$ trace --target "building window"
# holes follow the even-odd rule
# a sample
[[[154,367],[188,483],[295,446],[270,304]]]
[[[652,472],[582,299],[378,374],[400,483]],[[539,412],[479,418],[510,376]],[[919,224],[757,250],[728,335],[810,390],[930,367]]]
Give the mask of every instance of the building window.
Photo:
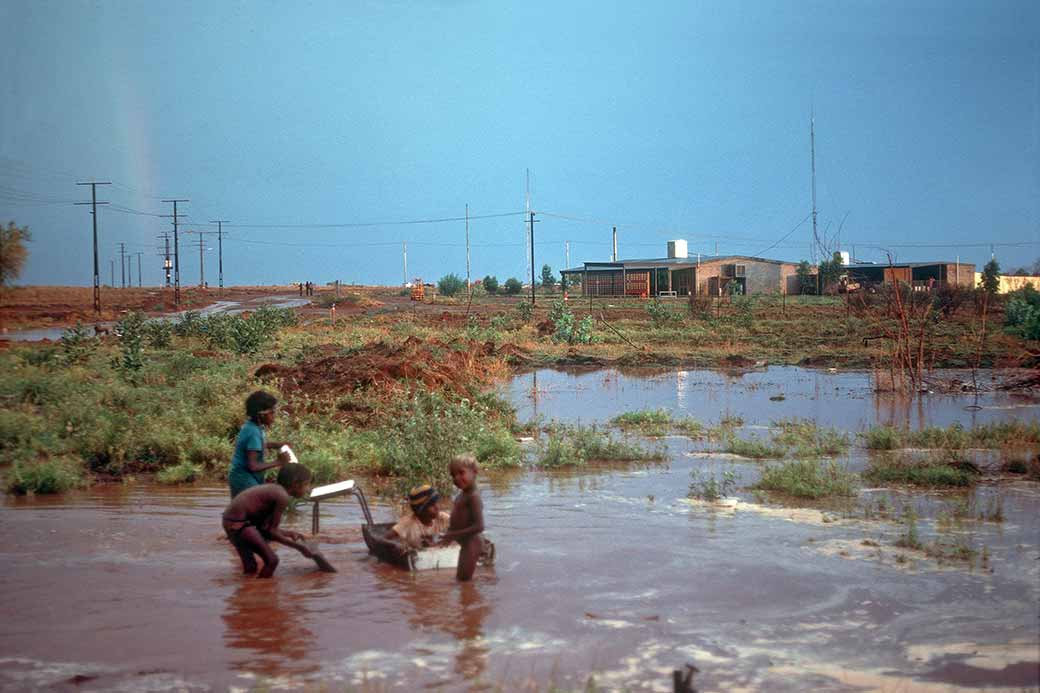
[[[746,265],[735,265],[734,268],[735,272],[734,277],[746,277]]]

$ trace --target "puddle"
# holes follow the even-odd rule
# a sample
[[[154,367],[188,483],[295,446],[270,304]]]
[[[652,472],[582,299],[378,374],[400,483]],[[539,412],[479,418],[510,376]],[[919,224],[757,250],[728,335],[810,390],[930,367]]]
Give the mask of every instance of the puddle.
[[[1018,393],[990,392],[973,395],[928,394],[916,399],[873,390],[869,371],[830,372],[796,367],[771,367],[739,374],[713,370],[687,370],[643,373],[610,369],[582,373],[543,369],[515,377],[504,391],[517,408],[521,422],[536,417],[583,423],[603,422],[629,411],[664,408],[677,417],[691,417],[705,423],[717,423],[724,414],[740,415],[747,426],[765,426],[775,419],[796,417],[813,419],[817,424],[853,431],[877,424],[917,427],[932,425],[971,424],[1014,418],[1030,420],[1040,417],[1040,397]],[[935,371],[936,376],[965,376],[959,371]],[[770,399],[782,393],[784,400]]]
[[[458,586],[450,572],[404,573],[369,557],[359,535],[360,509],[348,499],[322,504],[323,549],[339,573],[317,573],[310,562],[283,547],[277,577],[269,581],[243,579],[218,522],[227,495],[223,487],[101,486],[62,498],[5,498],[0,507],[5,535],[0,550],[5,592],[0,639],[0,688],[165,689],[402,688],[544,690],[552,683],[566,690],[581,690],[590,675],[607,690],[671,691],[671,670],[696,663],[698,690],[884,690],[1028,689],[1040,686],[1040,639],[1036,617],[1040,596],[1040,485],[1026,482],[991,484],[960,494],[864,489],[863,498],[916,509],[921,541],[962,540],[987,557],[987,566],[953,561],[941,566],[919,552],[901,562],[893,545],[902,530],[900,522],[827,508],[777,508],[738,490],[737,499],[715,507],[686,500],[693,469],[735,469],[744,483],[758,473],[759,463],[690,455],[696,444],[678,437],[665,441],[667,464],[482,476],[488,533],[497,544],[497,566],[479,569],[474,583]],[[765,409],[771,385],[750,390],[714,374],[686,375],[687,392],[668,394],[661,375],[644,382],[602,374],[540,376],[539,413],[571,420],[601,421],[628,409],[664,406],[716,421],[697,400],[710,396],[714,407],[756,424],[809,411]],[[795,371],[785,380],[772,370],[758,379],[787,386],[788,399],[810,404],[809,392],[827,393],[811,406],[828,422],[848,429],[892,414],[863,388],[863,375],[831,376]],[[1001,498],[1004,523],[940,519],[958,503],[983,507],[994,493]],[[934,423],[968,419],[957,398],[936,398],[910,420]],[[533,414],[530,374],[509,387],[515,403]],[[289,527],[307,532],[311,518],[305,512],[289,519]],[[376,522],[391,518],[388,506],[373,504]]]

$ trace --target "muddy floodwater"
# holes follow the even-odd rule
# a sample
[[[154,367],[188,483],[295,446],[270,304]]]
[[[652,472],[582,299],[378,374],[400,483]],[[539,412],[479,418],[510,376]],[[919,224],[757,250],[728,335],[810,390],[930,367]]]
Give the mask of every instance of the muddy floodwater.
[[[481,477],[489,533],[499,549],[495,568],[479,568],[474,583],[459,586],[451,572],[404,573],[370,558],[360,536],[361,512],[350,498],[323,504],[321,542],[338,574],[316,573],[311,563],[285,548],[275,580],[245,579],[220,529],[219,516],[227,498],[224,486],[160,487],[147,484],[108,485],[58,498],[6,498],[2,510],[0,689],[42,688],[90,690],[209,690],[320,687],[324,690],[509,690],[582,689],[591,675],[602,690],[671,691],[671,669],[695,663],[699,690],[1035,690],[1040,684],[1040,485],[1026,481],[988,481],[967,492],[910,492],[865,488],[843,507],[778,505],[739,489],[731,503],[709,505],[686,498],[692,470],[731,470],[751,484],[762,464],[708,453],[683,437],[641,442],[667,450],[664,463],[555,472],[527,471]],[[930,396],[910,405],[872,395],[866,375],[773,369],[735,377],[702,370],[644,376],[602,371],[577,375],[548,371],[521,375],[503,389],[525,419],[532,417],[602,423],[623,411],[661,407],[714,424],[723,412],[742,417],[751,428],[796,414],[853,432],[876,422],[946,424],[1039,416],[1037,400],[1009,395]],[[861,510],[881,503],[891,509],[914,507],[922,540],[946,540],[971,549],[971,560],[940,560],[894,546],[904,526],[894,519]],[[986,521],[951,508],[991,508],[999,500],[1003,521]],[[309,511],[289,519],[290,527],[309,532]],[[867,452],[854,449],[843,463],[861,469]],[[376,521],[391,519],[389,506],[375,504]]]

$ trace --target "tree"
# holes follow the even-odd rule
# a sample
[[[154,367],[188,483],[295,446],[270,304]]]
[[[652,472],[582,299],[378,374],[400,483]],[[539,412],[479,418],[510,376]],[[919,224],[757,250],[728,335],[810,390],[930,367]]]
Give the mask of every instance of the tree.
[[[551,291],[555,287],[556,281],[552,269],[549,264],[544,264],[541,273],[542,278],[541,283],[543,287]]]
[[[799,293],[802,294],[816,294],[816,277],[812,270],[812,267],[808,261],[804,260],[798,264],[796,271]]]
[[[32,239],[28,227],[19,227],[11,220],[5,228],[0,224],[0,286],[8,284],[20,275],[28,255],[28,250],[25,244]]]
[[[522,291],[523,287],[522,283],[514,277],[509,277],[503,285],[504,293],[508,295],[514,295],[518,294]]]
[[[821,261],[818,267],[820,288],[821,293],[826,293],[830,287],[839,282],[840,278],[844,271],[844,266],[840,252],[835,252],[830,260]]]
[[[452,296],[466,288],[466,283],[462,278],[452,273],[441,278],[438,282],[438,290],[441,295],[448,296]]]
[[[494,294],[497,292],[499,285],[497,278],[492,275],[487,275],[482,281],[482,286],[488,294]]]
[[[995,295],[999,290],[1000,269],[999,264],[995,259],[992,259],[984,266],[982,274],[981,285],[986,294],[991,295]]]

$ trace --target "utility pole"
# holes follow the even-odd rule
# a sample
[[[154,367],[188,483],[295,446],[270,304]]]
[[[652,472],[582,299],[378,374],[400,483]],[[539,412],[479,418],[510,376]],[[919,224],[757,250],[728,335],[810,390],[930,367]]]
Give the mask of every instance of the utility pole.
[[[407,286],[408,284],[407,252],[407,241],[403,241],[402,244],[403,270],[403,286]]]
[[[467,284],[467,288],[470,299],[472,296],[472,288],[470,272],[470,241],[469,232],[468,209],[468,202],[465,207],[465,212],[466,224],[465,228],[466,232],[466,264]]]
[[[205,236],[211,234],[215,234],[218,232],[208,231],[201,231],[196,230],[192,231],[188,231],[188,233],[198,234],[199,240],[200,277],[200,282],[199,284],[200,288],[205,287],[204,268],[204,250]]]
[[[535,214],[532,210],[529,214],[530,231],[529,234],[531,243],[530,244],[531,289],[532,308],[535,304],[535,255],[534,232]]]
[[[719,242],[715,241],[714,248],[714,254],[717,258],[719,254],[718,249],[718,243]]]
[[[565,242],[565,268],[570,270],[569,251],[569,240]]]
[[[172,217],[173,221],[174,237],[174,300],[175,306],[180,306],[180,286],[179,263],[179,249],[178,226],[179,219],[177,206],[179,202],[188,202],[191,200],[183,199],[171,199],[169,200],[162,200],[163,203],[173,203],[173,215],[161,215],[165,217]]]
[[[93,300],[95,317],[99,317],[101,309],[98,249],[97,218],[97,204],[105,205],[109,202],[98,202],[96,199],[96,185],[110,185],[110,182],[100,182],[92,181],[90,182],[76,182],[77,185],[91,185],[92,200],[90,200],[93,230]],[[79,205],[89,204],[88,203],[75,203]]]
[[[110,287],[111,285],[114,289],[114,259],[110,259],[110,270],[111,276]]]
[[[143,286],[142,279],[142,271],[141,266],[142,268],[141,260],[143,252],[136,253],[138,260],[138,273],[139,285],[138,283],[139,288]]]
[[[525,218],[530,217],[531,215],[530,170],[526,169]],[[531,234],[533,227],[529,229],[525,229],[525,246],[526,254],[533,255],[533,248]],[[533,266],[528,268],[533,274]]]
[[[165,246],[163,267],[165,278],[165,284],[166,288],[169,288],[171,284],[171,279],[172,263],[170,257],[170,240],[171,238],[168,232],[163,232],[159,237],[159,239],[164,241]]]
[[[120,248],[119,252],[120,256],[121,268],[121,288],[126,288],[126,284],[125,247],[125,243],[121,242],[119,244]]]
[[[219,287],[222,291],[224,285],[223,282],[222,254],[222,223],[231,223],[227,220],[211,220],[210,223],[216,223],[218,226],[218,267]]]
[[[811,194],[812,208],[811,212],[812,218],[812,227],[813,239],[812,252],[811,256],[814,263],[816,262],[816,253],[819,242],[817,231],[816,185],[815,162],[814,114],[811,109],[810,127],[811,147]]]
[[[612,236],[612,261],[615,262],[617,261],[617,233],[616,226],[614,226]]]

